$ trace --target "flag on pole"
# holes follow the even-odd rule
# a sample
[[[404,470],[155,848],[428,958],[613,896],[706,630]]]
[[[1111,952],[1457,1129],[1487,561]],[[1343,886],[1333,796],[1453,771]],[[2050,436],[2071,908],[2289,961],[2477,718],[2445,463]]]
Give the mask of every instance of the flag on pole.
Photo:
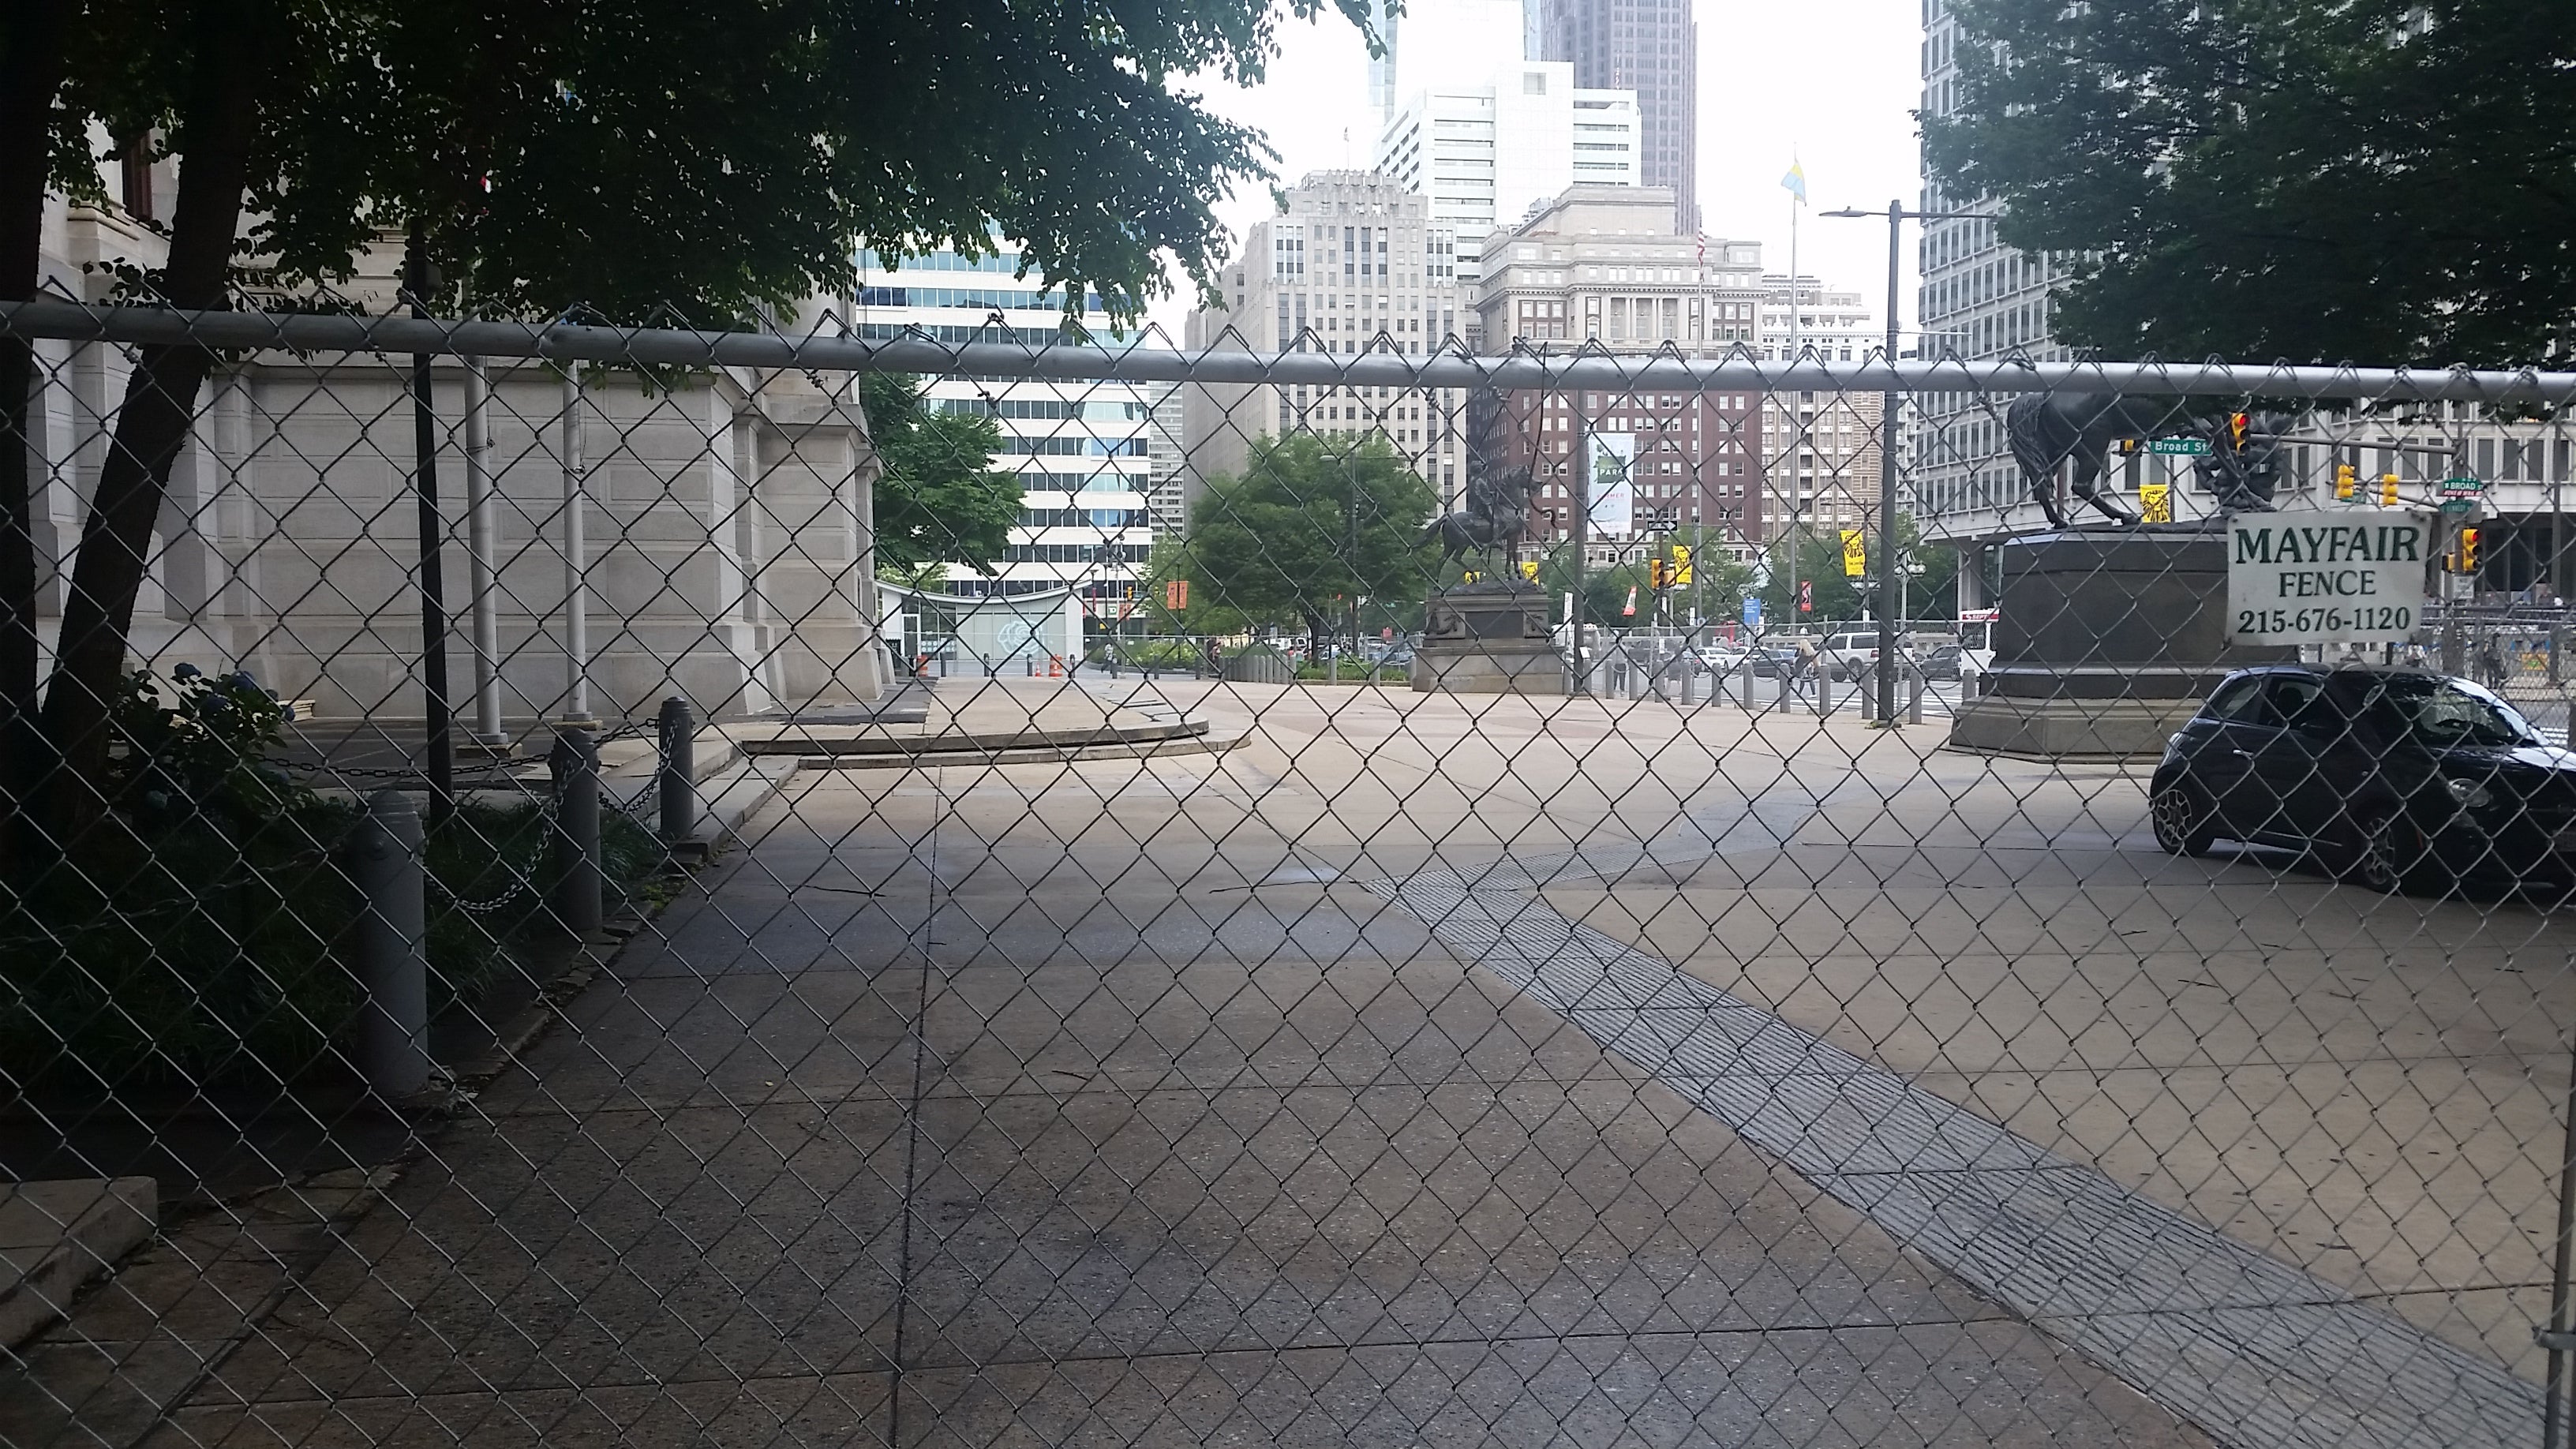
[[[1800,204],[1805,204],[1808,200],[1807,184],[1802,165],[1794,159],[1792,166],[1782,179],[1780,184],[1792,193]]]

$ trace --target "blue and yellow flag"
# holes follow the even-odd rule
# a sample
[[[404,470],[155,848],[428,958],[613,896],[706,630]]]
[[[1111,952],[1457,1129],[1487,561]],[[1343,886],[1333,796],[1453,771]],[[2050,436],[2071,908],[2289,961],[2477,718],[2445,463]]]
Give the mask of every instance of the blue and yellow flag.
[[[1794,194],[1800,204],[1804,204],[1809,200],[1806,179],[1801,164],[1793,159],[1793,165],[1783,177],[1780,184]]]

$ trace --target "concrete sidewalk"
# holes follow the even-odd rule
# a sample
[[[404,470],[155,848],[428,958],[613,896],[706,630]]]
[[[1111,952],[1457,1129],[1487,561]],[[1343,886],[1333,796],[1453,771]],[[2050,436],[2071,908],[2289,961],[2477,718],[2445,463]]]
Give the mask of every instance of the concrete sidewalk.
[[[2485,1271],[2524,1282],[2530,1150],[2491,1160],[2552,1086],[2540,1064],[2562,996],[2467,971],[2564,951],[2552,920],[2445,903],[2353,903],[2337,887],[2246,862],[2175,862],[2138,847],[2139,783],[2122,770],[2059,772],[1935,753],[1939,734],[1627,702],[1427,698],[1398,691],[1084,681],[1088,709],[1210,716],[1249,733],[1226,755],[793,775],[737,855],[633,944],[516,1072],[493,1084],[237,1343],[216,1356],[152,1443],[2049,1443],[2436,1444],[2526,1439],[2533,1395],[2508,1374],[2510,1312],[2470,1314]],[[2484,1096],[2503,1126],[2470,1123],[2424,1042],[2361,1101],[2388,1116],[2385,1145],[2277,1082],[2286,1069],[2369,1082],[2407,1011],[2458,1032],[2483,1016],[2529,1037],[2522,1083]],[[2246,1183],[2369,1248],[2360,1274],[2268,1227]],[[2323,1159],[2385,1146],[2398,1161],[2329,1180]],[[2334,993],[2367,967],[2390,978],[2383,1010]],[[2419,1171],[2448,1145],[2485,1177]],[[2317,967],[2267,968],[2264,951],[2317,951]]]
[[[152,1443],[1071,1442],[2197,1443],[2149,1401],[1942,1272],[1551,1010],[1443,947],[1422,919],[1359,882],[1373,862],[1313,823],[1332,816],[1400,857],[1437,858],[1461,823],[1427,787],[1419,820],[1366,827],[1351,784],[1404,778],[1366,765],[1321,791],[1282,765],[1373,746],[1388,772],[1428,764],[1418,743],[1308,725],[1285,691],[1259,700],[1245,686],[1207,704],[1265,713],[1254,747],[1218,758],[795,776],[753,847],[635,945],[525,1065],[485,1094],[203,1382]]]

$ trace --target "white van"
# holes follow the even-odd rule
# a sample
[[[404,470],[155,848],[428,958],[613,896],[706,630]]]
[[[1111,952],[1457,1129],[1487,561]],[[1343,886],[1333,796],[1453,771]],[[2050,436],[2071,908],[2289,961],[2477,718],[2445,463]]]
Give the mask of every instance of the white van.
[[[1826,637],[1819,652],[1819,666],[1827,678],[1838,681],[1855,680],[1868,676],[1878,664],[1880,636],[1874,628],[1866,632],[1837,633]]]

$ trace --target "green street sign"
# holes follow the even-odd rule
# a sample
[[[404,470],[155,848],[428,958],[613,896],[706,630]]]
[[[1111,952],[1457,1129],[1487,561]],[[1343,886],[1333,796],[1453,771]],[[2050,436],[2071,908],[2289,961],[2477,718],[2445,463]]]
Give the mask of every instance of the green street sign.
[[[2150,441],[2149,450],[2152,455],[2207,456],[2211,450],[2209,442],[2204,438],[2158,438]]]
[[[2475,477],[2451,477],[2444,480],[2439,488],[2443,499],[2476,499],[2482,497],[2485,489],[2485,481]]]
[[[2474,497],[2467,498],[2445,498],[2440,504],[2440,513],[2446,517],[2463,517],[2472,515],[2477,512],[2480,500]]]

